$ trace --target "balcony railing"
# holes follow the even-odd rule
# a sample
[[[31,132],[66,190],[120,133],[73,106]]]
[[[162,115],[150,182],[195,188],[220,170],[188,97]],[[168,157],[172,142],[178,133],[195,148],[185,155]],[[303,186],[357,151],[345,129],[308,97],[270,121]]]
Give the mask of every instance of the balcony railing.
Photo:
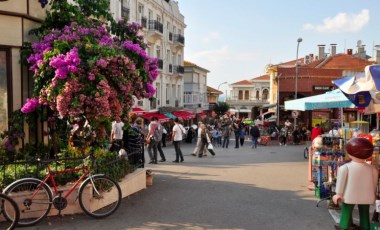
[[[155,20],[149,20],[149,30],[153,30],[158,32],[162,34],[163,32],[163,24]]]
[[[181,74],[185,73],[184,72],[184,67],[182,66],[176,65],[178,66],[174,66],[174,73]]]
[[[185,44],[185,40],[184,36],[183,36],[180,34],[175,34],[174,37],[174,42],[177,42],[183,45]]]
[[[163,60],[162,59],[158,59],[158,64],[157,62],[158,66],[158,69],[161,69],[162,71],[163,67]]]
[[[141,18],[141,24],[143,28],[147,28],[147,18],[143,16]]]
[[[124,17],[129,18],[130,10],[130,9],[124,6],[122,7],[121,16]]]

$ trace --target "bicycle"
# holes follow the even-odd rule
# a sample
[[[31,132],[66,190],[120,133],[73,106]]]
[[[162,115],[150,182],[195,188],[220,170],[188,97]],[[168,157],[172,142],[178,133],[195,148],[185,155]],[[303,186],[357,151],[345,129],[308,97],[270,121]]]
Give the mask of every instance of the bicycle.
[[[92,175],[90,169],[85,163],[89,158],[93,167],[95,157],[92,152],[87,157],[83,159],[83,164],[79,167],[62,170],[52,171],[49,164],[54,160],[37,160],[46,165],[47,173],[46,177],[42,180],[34,178],[25,178],[15,181],[4,189],[4,193],[10,197],[14,198],[20,209],[20,219],[17,226],[31,226],[41,221],[49,212],[52,205],[59,211],[58,216],[67,205],[67,199],[81,182],[78,192],[78,198],[81,209],[88,215],[95,218],[100,218],[108,216],[115,212],[121,203],[121,189],[117,182],[111,178],[102,174]],[[83,171],[83,173],[80,177],[71,187],[65,196],[62,196],[62,191],[58,191],[55,181],[54,176],[61,174]],[[11,215],[5,211],[4,216],[9,221],[13,220]],[[53,187],[55,196],[53,199],[53,192],[46,182],[50,181]],[[84,191],[90,185],[92,189]],[[90,198],[86,200],[86,197],[90,194]],[[95,201],[99,205],[94,205]]]
[[[13,219],[12,221],[1,221],[0,224],[0,229],[4,229],[9,230],[15,229],[15,228],[17,225],[20,215],[20,213],[18,207],[16,203],[13,199],[8,196],[4,194],[0,193],[0,198],[1,210],[0,208],[1,213],[4,217],[5,216],[4,213],[6,212],[11,215],[12,215]]]

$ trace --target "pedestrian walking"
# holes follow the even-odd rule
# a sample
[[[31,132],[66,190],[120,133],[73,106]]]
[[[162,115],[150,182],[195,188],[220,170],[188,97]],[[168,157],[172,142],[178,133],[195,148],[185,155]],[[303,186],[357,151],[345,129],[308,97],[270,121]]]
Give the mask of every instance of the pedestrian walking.
[[[115,120],[116,121],[112,122],[112,127],[110,139],[111,147],[110,151],[118,151],[120,150],[122,146],[123,130],[124,123],[121,120],[120,116],[115,116]]]
[[[204,149],[208,149],[209,152],[214,156],[216,155],[212,148],[208,148],[208,145],[211,144],[211,135],[210,133],[204,124],[202,124],[201,127],[201,145],[200,149],[198,153],[198,157],[201,158],[203,157],[203,153]]]
[[[162,149],[162,139],[163,135],[162,135],[164,127],[158,122],[157,133],[158,131],[157,136],[157,140],[155,141],[158,141],[157,148],[159,154],[161,159],[160,158],[159,162],[165,162],[166,160],[165,154],[164,153]]]
[[[253,148],[257,148],[258,140],[258,139],[260,136],[260,131],[256,124],[254,125],[252,125],[250,129],[251,143],[252,141],[251,147]]]
[[[166,138],[167,134],[168,134],[166,129],[165,126],[162,125],[162,129],[163,127],[162,132],[162,138],[161,143],[162,141],[162,147],[166,147]]]
[[[179,120],[180,119],[176,118],[174,120],[175,125],[173,126],[172,137],[172,142],[174,145],[176,155],[176,159],[172,162],[176,163],[183,162],[184,160],[182,152],[180,146],[180,144],[183,138],[183,133],[184,135],[185,131],[181,124],[180,125]]]
[[[239,148],[240,132],[240,125],[238,120],[233,120],[232,128],[233,128],[235,136],[235,148]]]
[[[280,143],[278,144],[286,146],[286,142],[288,137],[288,126],[285,125],[281,128],[280,133],[279,141]]]
[[[198,128],[196,130],[197,140],[196,145],[191,155],[194,156],[196,156],[201,146],[201,125],[203,124],[202,122],[198,122]],[[207,149],[204,149],[203,154],[203,155],[207,155]]]
[[[223,139],[223,143],[222,148],[228,148],[230,138],[231,132],[232,134],[232,129],[230,124],[226,124],[223,128],[222,135]]]
[[[146,141],[148,145],[148,152],[150,159],[149,165],[150,164],[157,164],[157,160],[158,144],[159,143],[158,139],[159,139],[158,135],[160,135],[162,139],[162,133],[159,133],[158,127],[159,123],[158,122],[158,118],[154,116],[154,117],[151,118],[151,121],[148,127],[148,133]]]
[[[243,146],[245,141],[246,131],[245,127],[243,123],[241,123],[240,126],[240,138],[239,136],[240,140],[240,145]]]

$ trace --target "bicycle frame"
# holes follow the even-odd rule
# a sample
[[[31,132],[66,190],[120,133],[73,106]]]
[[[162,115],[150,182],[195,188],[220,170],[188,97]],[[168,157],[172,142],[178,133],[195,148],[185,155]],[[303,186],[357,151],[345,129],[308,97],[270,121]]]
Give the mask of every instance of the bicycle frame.
[[[33,194],[32,193],[31,199],[33,199],[38,192],[39,192],[43,185],[44,184],[48,184],[46,183],[50,180],[52,184],[54,191],[54,195],[58,195],[59,194],[54,177],[55,176],[61,174],[63,174],[75,172],[83,170],[83,173],[77,181],[73,184],[69,190],[65,195],[64,198],[67,199],[81,182],[82,182],[84,178],[91,174],[88,166],[86,166],[84,162],[87,158],[83,159],[83,163],[82,167],[76,168],[67,169],[63,170],[53,171],[50,168],[50,164],[47,164],[47,173],[46,177],[41,181],[44,183],[41,183]],[[93,180],[90,177],[91,181]]]

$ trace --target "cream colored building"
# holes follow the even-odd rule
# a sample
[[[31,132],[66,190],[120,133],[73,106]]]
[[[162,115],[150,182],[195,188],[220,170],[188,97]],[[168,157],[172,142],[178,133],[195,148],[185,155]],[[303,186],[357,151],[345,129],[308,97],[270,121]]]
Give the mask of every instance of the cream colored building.
[[[156,91],[156,100],[151,101],[147,100],[142,100],[137,102],[138,106],[147,111],[154,111],[161,107],[183,107],[184,83],[184,47],[185,43],[184,32],[186,26],[184,22],[184,16],[180,13],[177,1],[167,0],[111,0],[110,9],[114,16],[117,20],[123,17],[127,17],[129,22],[139,22],[143,27],[143,32],[144,38],[148,46],[148,54],[159,59],[159,75],[155,81]]]
[[[269,105],[270,99],[270,78],[268,75],[264,75],[248,80],[244,80],[230,84],[229,87],[231,88],[228,93],[226,102],[230,107],[230,112],[238,117],[243,118],[254,119],[263,113],[263,106]]]
[[[20,108],[25,102],[26,98],[31,96],[32,75],[25,66],[20,65],[20,50],[24,42],[34,42],[32,37],[28,33],[31,29],[39,27],[40,23],[45,16],[45,11],[37,0],[17,0],[17,4],[13,1],[7,0],[9,1],[0,1],[0,29],[1,33],[0,40],[0,133],[4,130],[8,129],[8,120],[11,112]]]

